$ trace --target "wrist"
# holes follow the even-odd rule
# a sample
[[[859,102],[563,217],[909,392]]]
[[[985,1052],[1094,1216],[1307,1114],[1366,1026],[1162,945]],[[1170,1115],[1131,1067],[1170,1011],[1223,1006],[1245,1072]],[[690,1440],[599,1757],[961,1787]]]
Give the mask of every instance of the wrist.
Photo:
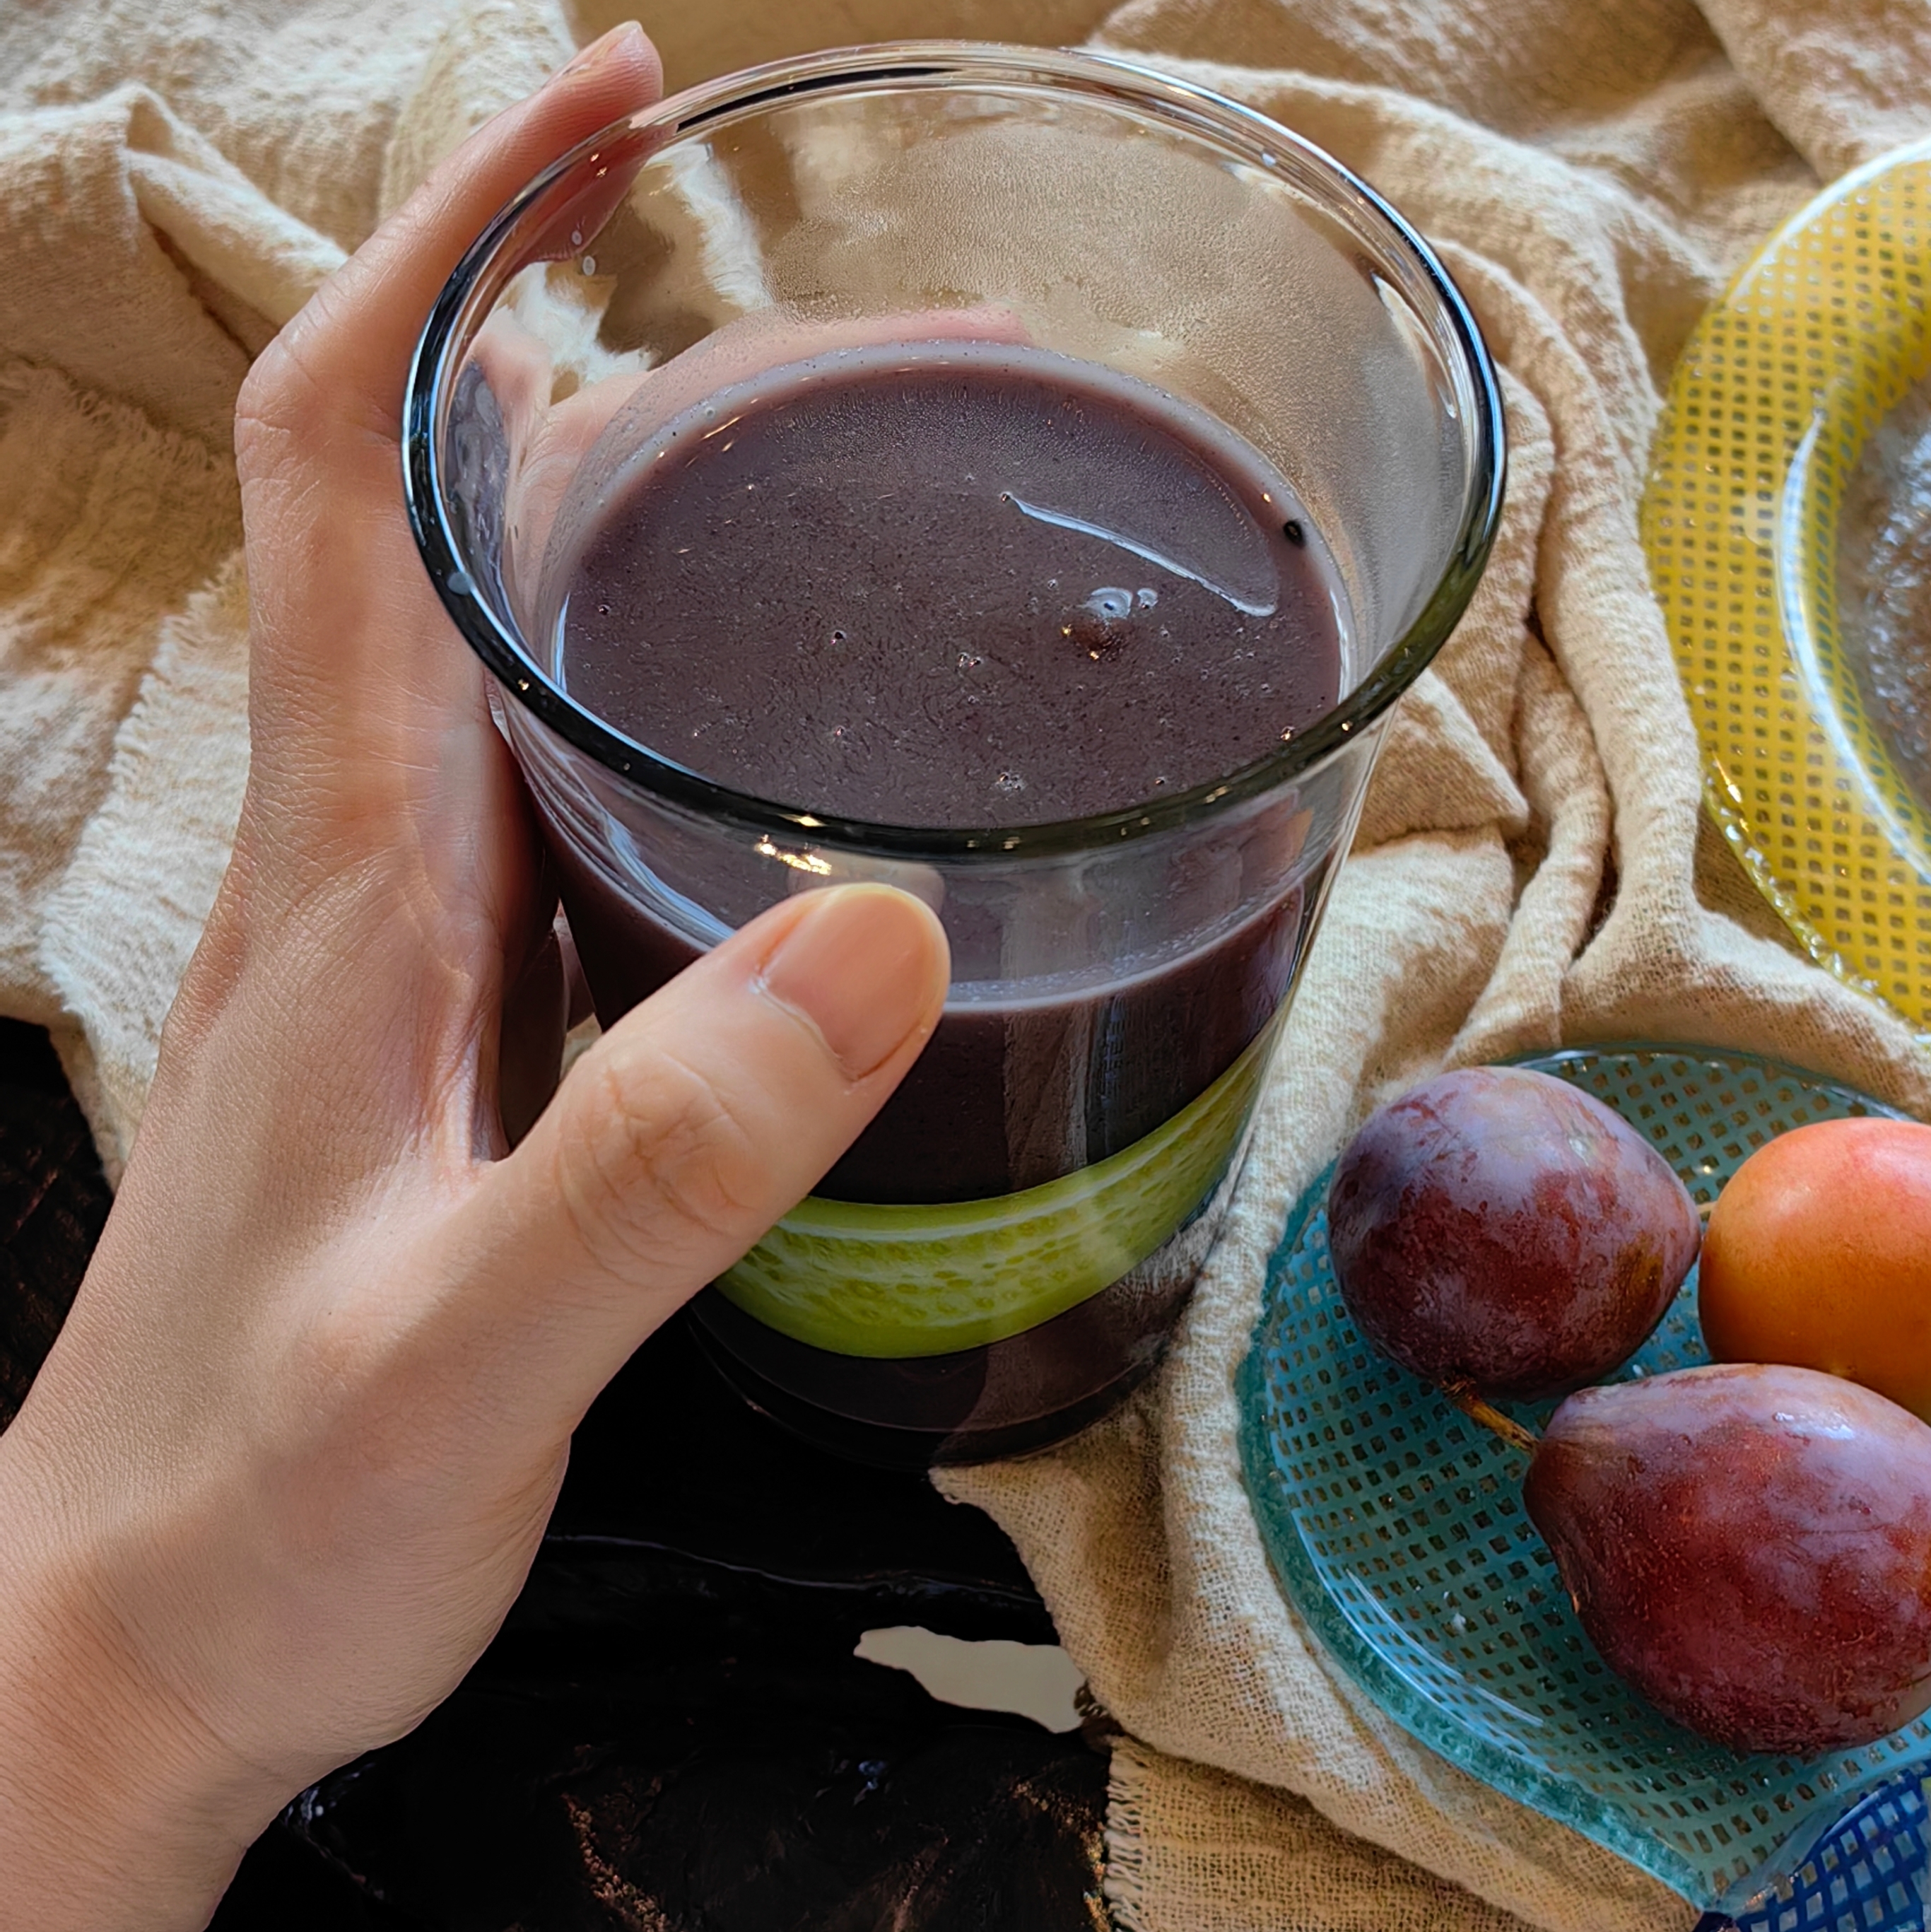
[[[85,1560],[52,1556],[6,1484],[0,1482],[0,1932],[199,1932],[213,1912],[243,1853],[286,1798],[235,1758],[146,1669],[92,1586]]]

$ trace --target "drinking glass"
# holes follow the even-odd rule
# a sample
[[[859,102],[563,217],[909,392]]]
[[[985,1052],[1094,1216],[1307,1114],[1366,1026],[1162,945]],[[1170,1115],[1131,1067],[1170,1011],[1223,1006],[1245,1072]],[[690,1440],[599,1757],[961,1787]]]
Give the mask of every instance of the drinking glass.
[[[949,931],[954,980],[937,1034],[881,1114],[819,1187],[694,1306],[705,1345],[748,1398],[810,1438],[874,1461],[921,1465],[1012,1454],[1065,1436],[1116,1404],[1153,1366],[1216,1235],[1288,1003],[1352,830],[1390,709],[1446,638],[1474,591],[1501,509],[1504,432],[1495,373],[1465,304],[1429,248],[1365,183],[1287,129],[1200,88],[1115,59],[960,43],[914,43],[819,54],[711,82],[610,128],[542,173],[489,225],[448,283],[424,330],[406,392],[405,484],[421,555],[458,629],[488,667],[493,706],[543,826],[584,970],[606,1025],[720,938],[788,894],[850,879],[893,881],[928,900]],[[571,696],[559,656],[571,562],[652,435],[710,397],[839,346],[1022,340],[1139,380],[1217,418],[1291,482],[1333,575],[1342,655],[1339,701],[1259,758],[1186,790],[1075,821],[941,829],[840,818],[820,800],[745,796],[616,728]]]

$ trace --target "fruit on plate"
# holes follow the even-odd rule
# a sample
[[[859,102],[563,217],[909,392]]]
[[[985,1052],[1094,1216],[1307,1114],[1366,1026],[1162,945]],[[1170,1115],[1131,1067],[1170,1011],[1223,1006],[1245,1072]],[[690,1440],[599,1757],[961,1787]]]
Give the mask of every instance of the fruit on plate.
[[[1699,1283],[1699,1311],[1707,1346],[1717,1360],[1770,1362],[1808,1366],[1862,1382],[1931,1421],[1931,1126],[1874,1117],[1814,1123],[1778,1136],[1746,1160],[1719,1198],[1706,1235]]]
[[[1343,1154],[1328,1192],[1329,1238],[1333,1274],[1357,1326],[1378,1349],[1417,1376],[1459,1395],[1528,1399],[1567,1392],[1613,1370],[1636,1349],[1660,1320],[1698,1252],[1698,1211],[1679,1178],[1642,1136],[1603,1104],[1561,1079],[1527,1069],[1500,1067],[1454,1071],[1428,1081],[1372,1115]]]
[[[1558,1408],[1534,1454],[1523,1492],[1527,1513],[1552,1550],[1582,1623],[1611,1668],[1680,1724],[1732,1749],[1801,1756],[1870,1742],[1931,1707],[1931,1426],[1870,1390],[1810,1370],[1778,1366],[1711,1365],[1582,1391]]]

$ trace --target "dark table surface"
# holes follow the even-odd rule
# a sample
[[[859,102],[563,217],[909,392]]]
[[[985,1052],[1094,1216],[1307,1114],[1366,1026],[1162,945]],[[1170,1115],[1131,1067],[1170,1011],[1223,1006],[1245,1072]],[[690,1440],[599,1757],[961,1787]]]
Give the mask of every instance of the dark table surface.
[[[923,1478],[841,1462],[787,1436],[724,1386],[679,1322],[641,1349],[586,1418],[544,1549],[502,1633],[454,1696],[410,1737],[337,1773],[298,1800],[253,1850],[214,1924],[219,1932],[1056,1932],[1106,1925],[1099,1890],[1108,1759],[1099,1738],[936,1703],[908,1676],[853,1658],[864,1630],[910,1623],[963,1638],[1054,1642],[1051,1622],[1010,1544],[985,1516],[944,1503]],[[85,1125],[43,1034],[0,1022],[0,1423],[12,1414],[57,1330],[110,1203]]]

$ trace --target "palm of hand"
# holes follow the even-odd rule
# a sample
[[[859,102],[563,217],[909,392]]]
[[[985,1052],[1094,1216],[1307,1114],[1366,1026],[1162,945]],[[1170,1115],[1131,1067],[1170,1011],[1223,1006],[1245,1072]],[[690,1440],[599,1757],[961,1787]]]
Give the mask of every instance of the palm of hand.
[[[502,1120],[555,1065],[564,1011],[548,884],[514,767],[488,717],[480,670],[451,633],[417,560],[400,503],[396,408],[417,324],[469,236],[541,162],[655,94],[655,58],[633,28],[475,139],[283,333],[245,386],[238,427],[252,607],[251,772],[231,868],[163,1038],[159,1073],[115,1209],[67,1328],[0,1450],[0,1700],[16,1724],[0,1728],[0,1927],[199,1924],[244,1846],[291,1794],[337,1762],[403,1732],[451,1690],[500,1622],[534,1556],[583,1410],[645,1335],[802,1195],[868,1120],[925,1043],[944,995],[945,945],[930,913],[883,888],[811,894],[768,913],[605,1035],[511,1154]]]

